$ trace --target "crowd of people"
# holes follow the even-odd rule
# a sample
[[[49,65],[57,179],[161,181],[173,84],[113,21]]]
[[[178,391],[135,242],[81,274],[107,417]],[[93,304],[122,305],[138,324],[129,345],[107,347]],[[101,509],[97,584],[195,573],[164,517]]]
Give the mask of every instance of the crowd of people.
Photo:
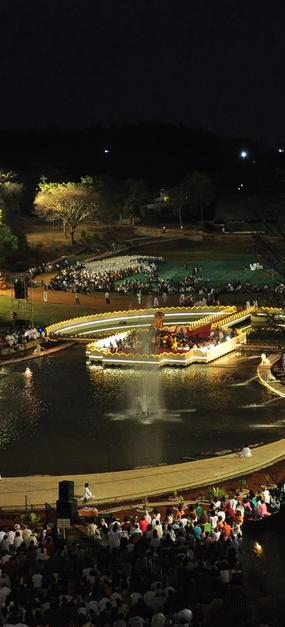
[[[96,341],[99,347],[110,349],[112,353],[121,352],[127,352],[130,350],[136,352],[149,352],[150,349],[154,353],[166,351],[180,352],[198,349],[205,352],[217,345],[232,338],[236,332],[232,327],[226,331],[218,328],[209,331],[209,337],[203,337],[197,333],[193,333],[184,325],[179,325],[176,330],[172,331],[166,328],[155,332],[153,330],[141,332],[137,331],[126,332],[111,340],[105,339]]]
[[[4,330],[0,332],[0,349],[11,348],[16,351],[21,349],[24,350],[26,344],[30,341],[35,340],[39,340],[45,337],[45,329],[42,327],[37,327],[32,324],[27,323],[27,324],[19,326],[13,324],[9,330]]]
[[[161,257],[157,257],[130,255],[124,255],[86,263],[70,262],[65,258],[53,263],[44,263],[29,269],[26,274],[31,284],[34,284],[33,279],[37,274],[56,271],[56,275],[51,279],[48,287],[53,290],[60,290],[84,294],[100,291],[116,292],[120,294],[132,294],[137,296],[138,304],[141,304],[143,295],[152,295],[156,301],[156,306],[166,305],[169,294],[178,294],[178,304],[203,305],[219,305],[224,296],[230,294],[233,298],[243,293],[247,299],[252,297],[252,304],[258,304],[258,299],[265,299],[269,303],[279,304],[283,302],[285,290],[285,285],[281,282],[274,284],[268,282],[261,286],[251,281],[234,280],[215,284],[202,274],[202,269],[196,266],[192,267],[185,263],[185,276],[166,278],[159,275],[160,264],[164,261]]]
[[[117,291],[117,284],[122,281],[127,277],[142,273],[146,276],[148,281],[152,281],[158,268],[158,263],[161,259],[156,257],[134,256],[126,256],[122,257],[114,257],[98,261],[81,264],[78,263],[64,268],[52,278],[49,284],[49,288],[53,290],[60,290],[84,294],[97,291]]]
[[[81,532],[82,542],[66,541],[56,525],[42,524],[35,528],[17,522],[8,529],[0,529],[0,621],[3,626],[34,627],[129,627],[204,626],[212,624],[213,619],[225,618],[227,610],[233,619],[232,608],[227,607],[227,589],[242,585],[242,540],[244,520],[262,518],[278,511],[284,494],[284,485],[272,490],[265,488],[258,494],[252,491],[242,498],[237,490],[228,497],[216,497],[210,502],[201,501],[187,506],[182,502],[176,507],[150,511],[146,509],[138,516],[119,518],[105,515],[90,520]]]

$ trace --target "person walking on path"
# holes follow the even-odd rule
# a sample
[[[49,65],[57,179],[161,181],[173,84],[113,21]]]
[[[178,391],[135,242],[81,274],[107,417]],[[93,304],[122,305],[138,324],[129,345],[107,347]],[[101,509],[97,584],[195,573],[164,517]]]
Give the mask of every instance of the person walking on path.
[[[110,295],[109,291],[106,291],[105,294],[105,302],[106,304],[110,304]]]

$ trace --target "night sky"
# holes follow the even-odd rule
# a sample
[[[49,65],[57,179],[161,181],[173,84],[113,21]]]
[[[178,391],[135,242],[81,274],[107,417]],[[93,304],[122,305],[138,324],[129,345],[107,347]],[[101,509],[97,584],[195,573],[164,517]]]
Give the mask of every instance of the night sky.
[[[100,124],[104,125],[136,122],[142,120],[157,120],[185,124],[195,128],[202,128],[227,137],[251,137],[268,144],[285,140],[285,61],[284,46],[285,0],[18,0],[0,5],[0,92],[1,128],[43,128],[53,126],[79,128]]]

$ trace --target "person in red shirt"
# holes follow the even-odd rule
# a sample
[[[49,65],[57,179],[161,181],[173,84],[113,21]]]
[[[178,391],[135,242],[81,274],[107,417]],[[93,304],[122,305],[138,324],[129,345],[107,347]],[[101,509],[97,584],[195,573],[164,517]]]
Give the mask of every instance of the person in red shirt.
[[[143,516],[139,521],[139,526],[143,534],[146,533],[149,523],[145,516]]]
[[[228,502],[226,510],[226,517],[232,521],[234,521],[235,517],[235,512],[231,507],[229,502]]]
[[[232,529],[231,525],[230,525],[226,522],[224,522],[222,533],[223,532],[224,541],[225,540],[227,540],[232,534]]]
[[[177,510],[175,518],[176,521],[180,521],[181,519],[185,517],[185,512],[186,508],[185,506],[184,510],[182,504],[179,504]]]

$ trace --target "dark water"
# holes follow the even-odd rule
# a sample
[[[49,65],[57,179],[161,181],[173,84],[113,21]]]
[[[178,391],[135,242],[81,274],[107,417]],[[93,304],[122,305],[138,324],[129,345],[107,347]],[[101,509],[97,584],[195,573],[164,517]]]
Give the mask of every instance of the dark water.
[[[230,355],[209,365],[195,365],[185,369],[166,368],[154,374],[156,388],[164,411],[151,416],[146,420],[129,411],[136,396],[142,372],[133,370],[90,367],[86,364],[84,348],[76,347],[53,356],[5,367],[0,373],[0,474],[5,475],[87,473],[131,468],[140,466],[179,462],[187,459],[203,457],[240,448],[245,445],[269,442],[284,436],[285,430],[285,401],[273,397],[255,381],[237,386],[255,376],[258,360]],[[33,376],[29,379],[23,375],[27,365],[31,370]]]

